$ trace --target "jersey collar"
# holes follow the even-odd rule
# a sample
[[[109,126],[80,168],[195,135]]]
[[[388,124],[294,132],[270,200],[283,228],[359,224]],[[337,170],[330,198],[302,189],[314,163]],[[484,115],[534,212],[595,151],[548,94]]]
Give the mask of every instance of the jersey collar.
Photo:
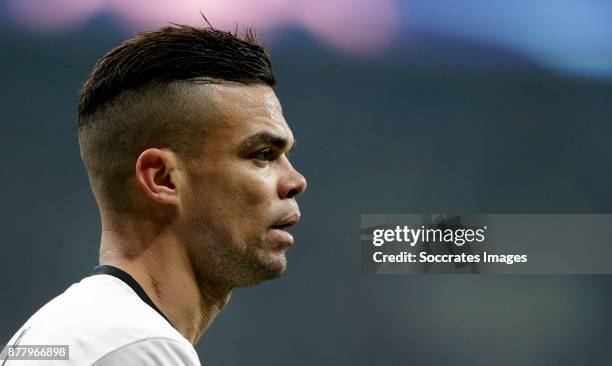
[[[140,285],[131,275],[124,271],[116,267],[109,265],[101,265],[94,268],[92,275],[104,275],[102,274],[110,275],[117,278],[127,284],[140,298],[143,301],[152,308],[158,313],[167,321],[172,325],[169,320],[161,310],[155,305],[151,299]]]

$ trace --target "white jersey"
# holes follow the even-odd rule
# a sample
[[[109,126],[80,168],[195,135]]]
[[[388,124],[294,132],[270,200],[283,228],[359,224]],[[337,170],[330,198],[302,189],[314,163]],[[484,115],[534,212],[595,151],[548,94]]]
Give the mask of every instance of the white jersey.
[[[146,294],[140,285],[126,272],[111,266],[99,266],[94,270],[94,274],[69,287],[66,291],[46,304],[27,321],[6,344],[16,346],[10,351],[14,357],[17,352],[30,354],[30,360],[5,359],[9,351],[6,347],[0,359],[0,366],[77,366],[94,365],[98,366],[119,365],[163,365],[200,366],[197,354],[191,343],[176,330]],[[68,360],[56,360],[63,354],[61,350],[64,345],[68,346]],[[43,358],[54,358],[55,360],[40,360]],[[39,354],[35,361],[33,354]]]

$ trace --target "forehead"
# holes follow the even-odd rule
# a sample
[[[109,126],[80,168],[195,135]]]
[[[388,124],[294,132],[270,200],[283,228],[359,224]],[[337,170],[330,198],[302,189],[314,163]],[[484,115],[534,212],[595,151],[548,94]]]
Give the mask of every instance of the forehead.
[[[217,138],[221,138],[225,141],[238,143],[251,135],[265,131],[293,142],[293,135],[284,118],[281,105],[272,88],[266,85],[246,85],[234,83],[224,83],[209,85],[206,95],[208,102],[202,105],[202,113],[208,113],[212,118],[211,122],[210,134]]]

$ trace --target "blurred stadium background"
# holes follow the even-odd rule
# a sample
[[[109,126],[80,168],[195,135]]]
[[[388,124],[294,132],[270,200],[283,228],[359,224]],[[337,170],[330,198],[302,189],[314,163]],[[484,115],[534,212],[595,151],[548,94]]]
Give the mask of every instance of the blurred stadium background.
[[[204,365],[582,365],[611,365],[612,280],[611,276],[369,276],[360,274],[360,213],[461,212],[611,213],[612,209],[612,2],[589,0],[528,1],[254,0],[227,1],[215,0],[0,0],[1,142],[2,186],[0,292],[0,343],[4,343],[32,312],[96,266],[99,235],[98,215],[79,156],[76,134],[76,108],[79,89],[97,58],[137,31],[151,30],[171,22],[203,25],[199,10],[219,29],[254,26],[271,55],[279,82],[277,89],[288,121],[300,143],[292,159],[309,180],[309,189],[300,201],[304,218],[294,231],[298,240],[289,253],[289,272],[280,279],[251,288],[236,290],[230,303],[196,348]]]

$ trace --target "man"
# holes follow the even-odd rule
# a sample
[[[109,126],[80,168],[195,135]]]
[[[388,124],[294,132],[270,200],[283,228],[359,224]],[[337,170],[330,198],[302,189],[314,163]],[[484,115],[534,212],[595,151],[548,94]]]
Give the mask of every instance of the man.
[[[229,300],[232,288],[251,285],[280,276],[286,269],[285,251],[294,241],[285,229],[298,222],[300,215],[296,199],[306,188],[306,180],[292,166],[287,157],[294,144],[294,138],[282,114],[281,106],[272,89],[275,82],[268,56],[248,30],[243,38],[211,28],[204,29],[177,25],[137,36],[107,53],[97,64],[81,92],[79,111],[79,142],[82,156],[101,215],[102,230],[99,267],[93,273],[44,306],[27,321],[7,344],[12,345],[69,345],[69,359],[61,361],[30,361],[37,365],[200,365],[193,346]],[[24,365],[26,361],[6,360],[1,365]]]

